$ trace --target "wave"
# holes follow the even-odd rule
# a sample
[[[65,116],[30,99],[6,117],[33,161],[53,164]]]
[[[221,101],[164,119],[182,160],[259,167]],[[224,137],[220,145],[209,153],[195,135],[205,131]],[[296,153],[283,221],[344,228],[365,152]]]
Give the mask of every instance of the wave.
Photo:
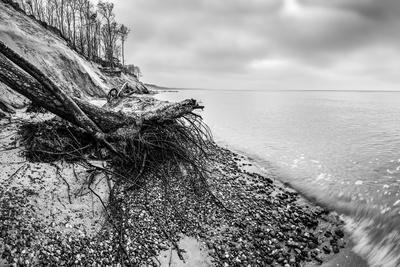
[[[346,201],[338,201],[336,198],[336,201],[324,201],[328,208],[335,211],[340,214],[345,224],[345,228],[354,244],[353,251],[367,261],[370,266],[375,267],[396,267],[400,266],[400,216],[397,210],[393,210],[384,212],[378,208],[372,208],[363,204],[357,204]]]
[[[378,207],[374,208],[362,203],[356,203],[349,198],[343,197],[339,199],[336,197],[316,195],[314,191],[310,188],[297,188],[289,185],[299,192],[310,201],[339,214],[345,223],[345,229],[354,245],[351,250],[368,262],[369,266],[376,267],[400,267],[400,215],[398,209],[381,209]]]
[[[339,196],[327,193],[321,194],[316,193],[315,188],[308,186],[303,186],[296,181],[289,179],[285,179],[285,175],[279,172],[275,165],[268,161],[264,160],[256,155],[233,149],[229,145],[225,145],[236,152],[250,156],[256,166],[266,174],[275,177],[286,185],[293,188],[309,201],[339,214],[345,223],[345,229],[348,233],[353,244],[352,250],[367,262],[369,266],[376,267],[400,267],[400,208],[391,209],[387,208],[383,209],[378,206],[374,207],[365,203],[355,202],[349,194]],[[330,175],[323,173],[318,179],[324,179]],[[356,181],[356,185],[361,183]]]
[[[377,267],[393,267],[400,266],[400,248],[399,244],[400,238],[399,232],[394,230],[389,232],[387,232],[383,229],[376,228],[377,226],[374,220],[369,218],[355,220],[350,217],[344,217],[346,231],[350,233],[351,238],[354,243],[353,251],[365,259],[370,266]]]

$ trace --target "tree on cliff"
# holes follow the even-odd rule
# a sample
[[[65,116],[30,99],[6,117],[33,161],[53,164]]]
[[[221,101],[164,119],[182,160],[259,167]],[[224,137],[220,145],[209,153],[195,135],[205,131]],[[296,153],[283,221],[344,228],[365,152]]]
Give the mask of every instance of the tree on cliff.
[[[110,66],[114,66],[115,56],[119,54],[119,48],[117,44],[120,39],[122,50],[122,61],[125,65],[124,52],[125,41],[130,30],[124,25],[119,25],[113,12],[114,7],[113,3],[101,1],[95,7],[90,0],[19,0],[19,4],[26,13],[32,15],[37,19],[46,23],[46,24],[59,30],[63,37],[68,39],[73,48],[90,60],[97,60],[103,57]]]
[[[122,63],[123,67],[125,67],[125,63],[124,46],[125,42],[130,31],[130,29],[124,25],[122,24],[120,27],[119,32],[121,40],[122,52]]]
[[[114,7],[113,3],[99,1],[98,5],[98,9],[100,14],[104,21],[104,24],[101,30],[103,38],[105,52],[106,58],[112,68],[114,67],[114,50],[116,43],[118,35],[118,31],[119,27],[115,19],[115,15],[113,11]]]

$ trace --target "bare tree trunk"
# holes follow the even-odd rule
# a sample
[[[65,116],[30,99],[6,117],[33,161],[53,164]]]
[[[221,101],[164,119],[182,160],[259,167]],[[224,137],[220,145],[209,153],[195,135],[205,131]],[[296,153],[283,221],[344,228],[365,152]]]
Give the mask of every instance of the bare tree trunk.
[[[15,111],[10,105],[5,102],[0,98],[0,111],[2,111],[6,113],[15,113]],[[0,117],[2,117],[1,115]]]
[[[89,0],[86,4],[86,24],[87,28],[86,32],[87,36],[87,55],[89,60],[92,60],[91,43],[91,26],[90,9],[90,3]]]
[[[139,133],[143,125],[151,123],[162,123],[166,121],[170,121],[190,113],[196,109],[202,108],[195,100],[190,99],[177,103],[171,103],[141,114],[117,112],[103,108],[98,107],[80,99],[68,96],[38,69],[10,49],[0,41],[0,80],[12,89],[23,95],[35,103],[66,120],[82,128],[96,137],[104,141],[104,136],[108,135],[116,137],[127,133],[132,134]]]
[[[63,36],[65,35],[64,26],[64,0],[61,0],[61,11],[60,9],[61,15],[60,30]]]
[[[72,2],[73,7],[72,11],[73,23],[73,46],[76,50],[76,1],[74,0]]]
[[[123,38],[122,41],[122,65],[125,70],[125,66],[124,53],[124,44],[125,40]]]

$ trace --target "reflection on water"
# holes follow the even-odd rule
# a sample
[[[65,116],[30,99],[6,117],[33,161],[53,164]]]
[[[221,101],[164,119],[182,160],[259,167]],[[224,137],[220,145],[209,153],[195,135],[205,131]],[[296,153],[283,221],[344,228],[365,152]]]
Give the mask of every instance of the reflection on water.
[[[158,98],[168,100],[178,100],[186,98],[195,98],[203,102],[206,108],[202,115],[213,131],[216,141],[256,157],[260,164],[268,164],[274,166],[281,177],[300,190],[329,205],[348,216],[348,225],[358,242],[355,249],[373,265],[379,266],[378,262],[385,262],[385,266],[400,266],[399,227],[400,199],[400,93],[390,92],[299,92],[218,91],[187,90],[159,94]]]

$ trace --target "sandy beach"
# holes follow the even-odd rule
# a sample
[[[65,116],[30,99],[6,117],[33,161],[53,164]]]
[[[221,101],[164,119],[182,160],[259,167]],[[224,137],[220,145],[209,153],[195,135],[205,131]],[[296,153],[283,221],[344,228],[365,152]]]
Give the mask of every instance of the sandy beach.
[[[293,190],[283,185],[273,173],[265,173],[246,157],[212,144],[210,150],[208,184],[217,201],[208,195],[194,194],[188,185],[175,178],[173,173],[169,174],[172,182],[169,194],[162,194],[164,190],[162,176],[152,179],[140,189],[117,196],[121,200],[119,204],[124,213],[118,218],[109,217],[111,213],[107,208],[109,187],[103,174],[95,172],[95,166],[106,166],[106,162],[88,160],[90,165],[62,162],[47,163],[29,162],[24,156],[24,147],[18,134],[18,127],[28,121],[42,121],[50,118],[48,114],[18,113],[9,120],[1,120],[2,130],[0,138],[1,146],[0,162],[2,170],[0,177],[0,205],[1,227],[0,250],[3,264],[41,265],[45,264],[56,265],[103,265],[118,264],[122,254],[128,254],[132,265],[176,266],[312,266],[327,262],[348,245],[348,239],[339,216],[309,202]],[[122,240],[116,240],[116,230],[123,231]],[[88,182],[88,176],[95,180]]]
[[[36,0],[0,0],[0,266],[252,266],[400,267],[400,115],[398,41],[389,29],[396,29],[400,2],[361,0],[351,3],[345,1],[289,0],[275,1],[198,1]]]

